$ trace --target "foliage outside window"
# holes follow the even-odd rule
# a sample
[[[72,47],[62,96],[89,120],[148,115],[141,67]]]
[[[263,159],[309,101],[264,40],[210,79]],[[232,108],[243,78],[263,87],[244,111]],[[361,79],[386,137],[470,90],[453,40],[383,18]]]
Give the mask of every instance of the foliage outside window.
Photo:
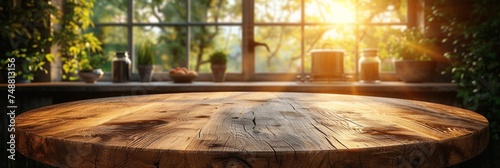
[[[358,1],[354,0],[342,1],[310,0],[303,1],[304,6],[300,5],[302,1],[297,0],[293,3],[275,0],[271,1],[263,0],[256,0],[255,15],[255,23],[256,27],[255,38],[258,41],[263,41],[269,44],[272,51],[258,50],[256,56],[256,72],[300,72],[302,71],[310,72],[311,58],[310,51],[314,49],[333,48],[337,48],[345,50],[347,56],[344,63],[345,71],[350,72],[354,72],[356,63],[356,55],[363,48],[378,48],[381,56],[386,62],[384,69],[390,71],[392,62],[389,58],[393,57],[387,51],[385,42],[390,35],[398,32],[406,27],[407,5],[405,0],[379,1]],[[280,28],[274,25],[282,25]]]
[[[246,66],[253,66],[257,75],[264,73],[310,73],[310,51],[314,49],[329,48],[341,48],[347,51],[345,65],[347,72],[355,72],[356,58],[357,52],[364,48],[379,48],[379,53],[385,62],[383,70],[392,71],[392,56],[388,51],[386,42],[390,34],[395,34],[406,28],[407,18],[407,0],[293,0],[289,1],[273,0],[256,0],[250,1],[238,0],[156,0],[150,1],[111,0],[96,2],[92,19],[96,23],[96,27],[91,31],[103,42],[104,53],[125,50],[138,50],[132,46],[148,40],[155,42],[155,64],[159,65],[156,71],[167,71],[178,66],[186,66],[190,69],[203,73],[209,73],[209,54],[218,50],[225,50],[228,54],[228,73],[249,73],[244,71]],[[255,53],[245,53],[243,45],[247,43],[243,37],[248,35],[259,42],[266,43],[269,47],[269,51],[261,47],[255,47]],[[253,57],[254,64],[245,64],[242,57]],[[244,16],[253,16],[252,20],[243,20]],[[245,26],[251,26],[252,31],[244,31]],[[131,57],[136,60],[135,52]],[[251,2],[255,5],[247,5]]]

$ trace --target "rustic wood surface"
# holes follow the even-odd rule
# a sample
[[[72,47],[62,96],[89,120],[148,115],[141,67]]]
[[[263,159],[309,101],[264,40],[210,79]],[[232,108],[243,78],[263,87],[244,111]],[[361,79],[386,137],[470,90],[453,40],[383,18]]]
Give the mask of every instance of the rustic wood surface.
[[[207,92],[199,93],[165,94],[108,98],[85,100],[49,106],[33,110],[20,115],[16,119],[16,147],[21,153],[42,162],[59,167],[197,167],[421,167],[442,167],[455,164],[476,156],[488,145],[488,121],[482,116],[474,112],[448,106],[424,102],[385,98],[329,94],[266,92]]]

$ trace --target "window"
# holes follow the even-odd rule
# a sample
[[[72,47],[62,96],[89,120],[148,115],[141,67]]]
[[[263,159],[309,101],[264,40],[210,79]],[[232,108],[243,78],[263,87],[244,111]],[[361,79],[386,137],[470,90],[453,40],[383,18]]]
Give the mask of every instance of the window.
[[[344,61],[345,72],[356,74],[356,61],[360,50],[364,48],[379,48],[379,54],[383,61],[383,71],[393,71],[391,57],[387,52],[384,41],[391,33],[407,28],[408,18],[408,5],[406,0],[251,0],[151,0],[147,1],[127,0],[96,1],[93,19],[96,27],[91,30],[103,41],[105,53],[116,51],[127,50],[134,63],[136,46],[146,40],[152,40],[155,44],[156,72],[166,72],[170,69],[181,66],[197,71],[202,75],[208,76],[210,72],[208,60],[209,54],[217,50],[224,50],[229,53],[228,72],[228,80],[292,80],[298,74],[311,73],[311,56],[309,52],[314,49],[331,48],[343,49],[347,52]],[[104,70],[110,71],[110,66]]]

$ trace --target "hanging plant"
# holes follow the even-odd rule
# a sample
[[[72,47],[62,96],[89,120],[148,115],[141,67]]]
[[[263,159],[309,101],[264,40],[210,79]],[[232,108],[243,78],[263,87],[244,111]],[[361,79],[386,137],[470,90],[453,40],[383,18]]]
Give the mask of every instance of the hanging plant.
[[[55,21],[55,16],[58,12],[56,8],[47,0],[39,0],[35,1],[27,0],[8,0],[0,2],[0,38],[2,42],[0,46],[2,50],[0,54],[4,58],[14,58],[16,63],[16,76],[24,80],[30,81],[34,79],[34,72],[41,71],[47,73],[46,64],[53,61],[54,57],[50,52],[50,47],[52,43],[53,36],[50,23]],[[2,59],[0,69],[2,69],[8,63],[8,59]]]
[[[75,75],[79,69],[79,62],[89,62],[88,59],[102,52],[101,41],[91,33],[84,33],[87,28],[88,28],[94,25],[90,17],[93,13],[92,10],[95,0],[82,1],[76,0],[66,0],[63,6],[63,16],[60,18],[61,30],[56,32],[56,40],[60,46],[59,50],[59,54],[61,54],[61,59],[63,63],[63,73],[62,78],[65,80],[77,80],[79,77]]]

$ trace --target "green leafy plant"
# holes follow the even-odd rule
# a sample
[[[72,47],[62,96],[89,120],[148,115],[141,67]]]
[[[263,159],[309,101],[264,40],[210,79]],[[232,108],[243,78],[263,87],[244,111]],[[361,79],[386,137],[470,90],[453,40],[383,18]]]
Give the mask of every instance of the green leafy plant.
[[[450,71],[453,75],[453,82],[458,84],[459,88],[458,92],[458,96],[463,99],[463,105],[486,116],[490,121],[490,125],[491,137],[500,141],[500,62],[497,61],[500,56],[500,37],[496,35],[500,33],[500,9],[495,0],[482,0],[478,1],[466,0],[439,0],[436,5],[447,6],[453,6],[453,4],[469,4],[470,8],[467,14],[464,19],[452,14],[458,12],[450,8],[441,8],[435,7],[433,13],[434,19],[437,19],[443,23],[441,27],[443,32],[448,36],[441,41],[451,46],[444,55],[453,62]]]
[[[91,33],[82,33],[89,27],[93,26],[93,23],[90,17],[92,14],[92,10],[95,0],[82,1],[76,0],[64,0],[63,14],[59,19],[62,28],[58,31],[55,32],[55,38],[60,46],[59,51],[63,65],[63,73],[62,78],[66,80],[77,80],[76,72],[82,68],[88,68],[90,67],[86,65],[87,59],[89,63],[94,59],[101,58],[99,57],[93,58],[95,54],[101,53],[102,49],[100,40]]]
[[[412,28],[409,28],[402,31],[399,34],[393,35],[390,37],[387,45],[389,49],[389,53],[391,53],[395,58],[405,60],[431,60],[431,57],[427,56],[431,52],[430,48],[435,42],[435,38],[426,38],[422,31],[415,27]]]
[[[153,48],[154,46],[152,42],[148,41],[145,41],[140,47],[137,53],[138,54],[137,63],[139,65],[153,65],[154,63],[154,52]]]
[[[95,69],[98,69],[104,65],[109,59],[101,53],[89,53],[91,54],[86,54],[79,57],[78,66],[79,64],[79,70],[82,71],[91,71]]]
[[[500,62],[498,61],[500,56],[500,31],[500,7],[497,0],[440,0],[434,2],[429,20],[438,24],[445,37],[441,40],[446,48],[444,56],[448,58],[452,63],[448,72],[452,74],[453,82],[458,85],[457,95],[462,101],[461,105],[464,107],[481,114],[487,118],[489,122],[489,131],[490,143],[484,155],[474,159],[463,167],[500,167],[500,151],[499,153],[500,143]]]
[[[225,64],[223,65],[227,64],[227,54],[225,52],[221,51],[215,51],[215,52],[211,54],[209,58],[209,62],[212,64]]]
[[[47,73],[46,67],[48,62],[52,62],[54,60],[54,56],[50,53],[50,47],[52,43],[53,36],[50,23],[56,21],[53,16],[57,15],[58,11],[50,2],[45,0],[35,1],[20,0],[12,1],[10,0],[0,1],[0,38],[2,42],[0,44],[1,51],[0,55],[3,57],[15,58],[16,62],[16,75],[22,77],[27,80],[34,80],[34,72],[41,71]],[[6,59],[2,59],[0,69],[9,61]]]

